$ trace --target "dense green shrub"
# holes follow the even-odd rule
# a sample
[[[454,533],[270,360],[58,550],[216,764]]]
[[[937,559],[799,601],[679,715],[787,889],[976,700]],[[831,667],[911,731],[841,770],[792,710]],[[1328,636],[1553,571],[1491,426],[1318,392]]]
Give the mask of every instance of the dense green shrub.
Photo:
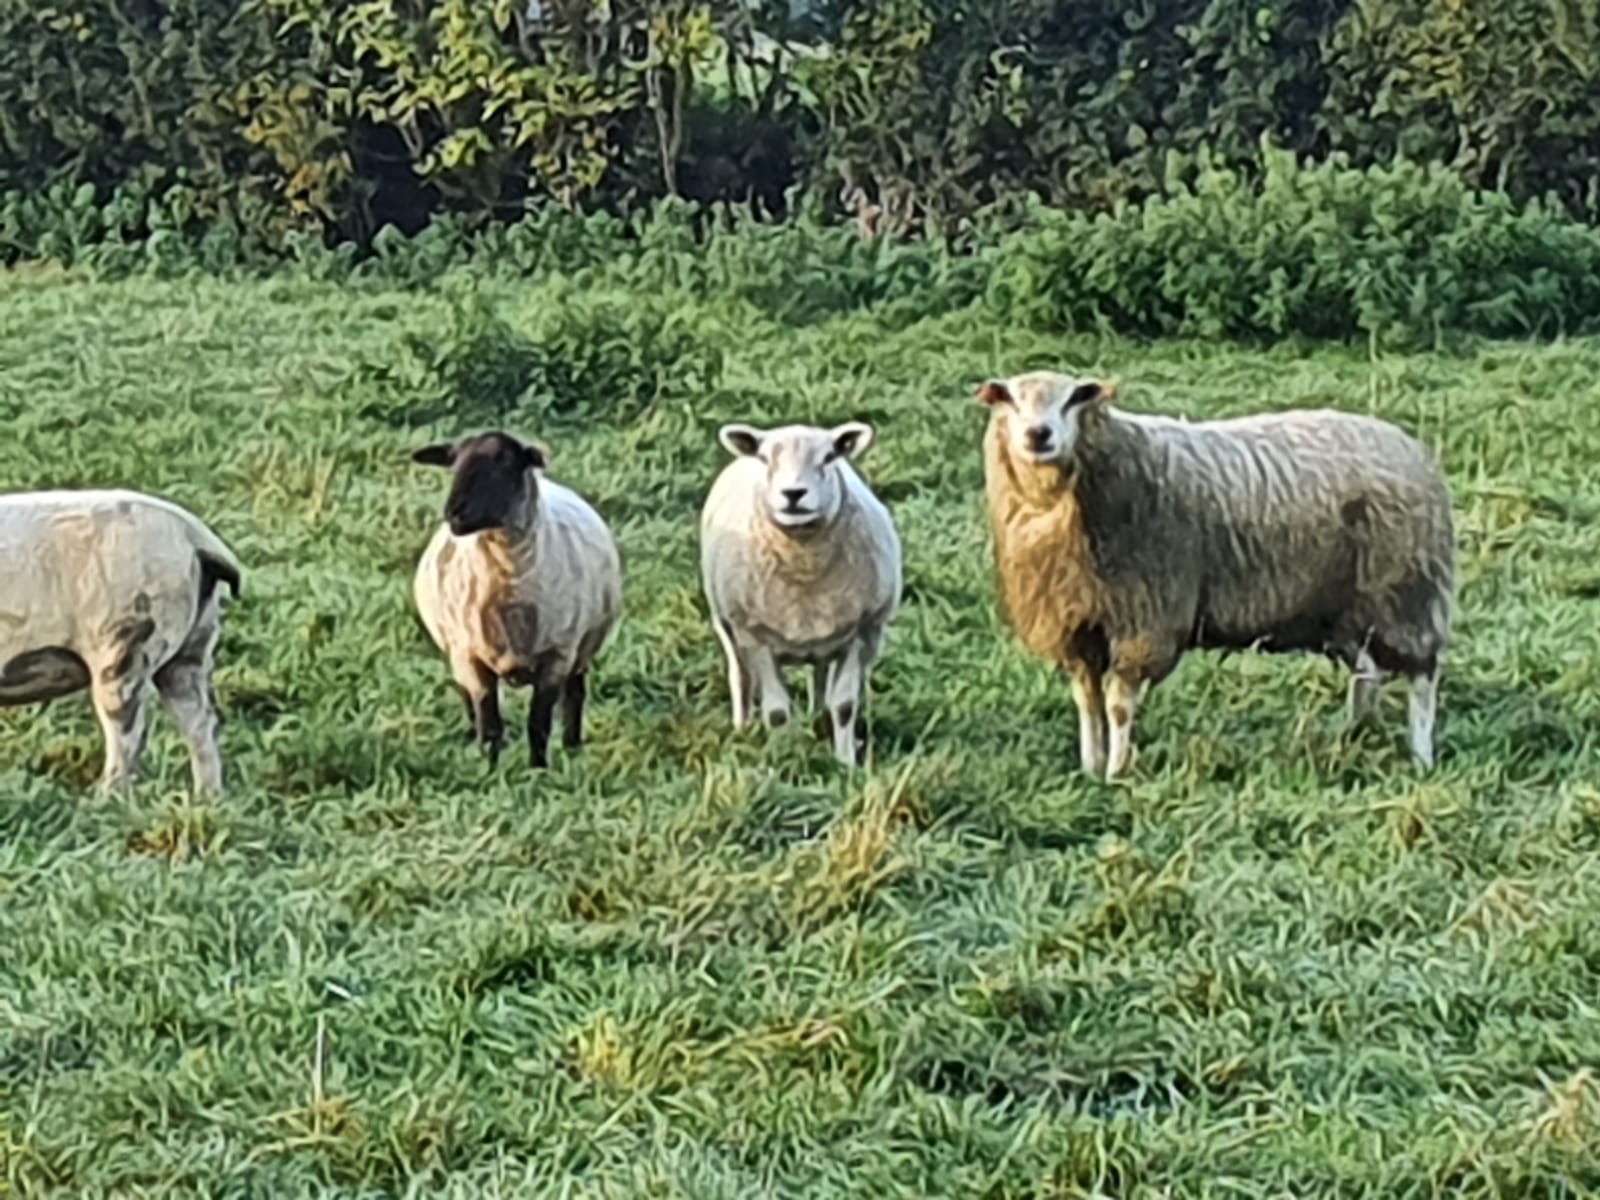
[[[382,398],[368,403],[362,412],[399,425],[423,423],[448,417],[499,420],[516,408],[538,375],[543,357],[538,346],[503,318],[482,297],[470,293],[455,300],[446,327],[431,335],[409,330],[398,338],[392,352],[381,361],[360,363],[352,377],[354,383],[372,385]]]
[[[1405,164],[1356,170],[1337,162],[1304,165],[1285,152],[1267,152],[1259,181],[1205,160],[1172,163],[1163,195],[1095,217],[1039,209],[1027,231],[1002,241],[994,251],[987,300],[1019,320],[1055,328],[1099,327],[1147,333],[1223,337],[1368,335],[1386,341],[1428,341],[1449,330],[1498,336],[1555,334],[1591,324],[1600,313],[1600,230],[1573,221],[1550,204],[1519,206],[1503,194],[1476,191],[1446,169]]]
[[[1544,336],[1590,328],[1600,312],[1600,229],[1574,220],[1552,202],[1519,204],[1503,193],[1474,189],[1450,169],[1404,163],[1357,170],[1338,159],[1314,164],[1268,148],[1257,171],[1243,172],[1204,155],[1170,157],[1160,193],[1097,215],[1033,205],[1019,213],[997,208],[954,238],[930,228],[919,237],[862,239],[853,229],[805,211],[779,224],[736,210],[665,202],[628,218],[545,207],[510,225],[442,217],[409,238],[390,229],[364,254],[351,242],[329,249],[318,238],[291,230],[274,243],[251,238],[236,215],[204,213],[193,189],[123,190],[101,205],[88,186],[0,202],[0,254],[79,264],[103,276],[268,270],[413,287],[439,286],[458,273],[513,275],[542,285],[556,313],[543,336],[569,348],[606,342],[642,344],[676,325],[674,306],[699,300],[744,304],[785,323],[804,323],[869,309],[891,326],[962,308],[979,298],[1016,321],[1052,329],[1094,328],[1211,337],[1373,337],[1389,342],[1430,342],[1447,332]],[[526,369],[507,397],[478,381],[456,387],[419,342],[416,370],[465,402],[503,406],[547,376],[549,396],[572,392],[558,364]],[[495,326],[465,315],[443,344],[473,346]],[[613,393],[631,405],[658,388],[647,372]],[[656,298],[636,312],[609,298],[622,292]],[[604,379],[611,368],[588,364],[585,379]],[[589,404],[580,383],[574,404]]]
[[[472,288],[454,288],[449,323],[436,334],[405,332],[381,362],[361,363],[351,381],[378,394],[364,406],[364,414],[405,426],[441,420],[500,422],[515,413],[554,418],[604,414],[607,420],[628,420],[662,398],[691,398],[719,385],[724,359],[719,344],[700,327],[698,314],[679,297],[602,292],[557,279],[527,298],[528,321],[512,322]]]
[[[645,295],[621,291],[599,291],[567,281],[554,281],[537,294],[529,329],[540,356],[531,391],[538,413],[556,416],[603,416],[609,421],[630,419],[662,398],[695,398],[720,384],[723,368],[721,340],[712,337],[701,327],[701,313],[678,297],[657,292]]]

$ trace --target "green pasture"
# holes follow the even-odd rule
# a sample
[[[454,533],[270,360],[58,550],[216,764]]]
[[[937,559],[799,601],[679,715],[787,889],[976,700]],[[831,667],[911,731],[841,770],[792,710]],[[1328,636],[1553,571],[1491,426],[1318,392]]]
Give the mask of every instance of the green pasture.
[[[1600,1189],[1600,341],[1472,344],[1447,355],[1047,337],[966,310],[908,325],[861,314],[787,325],[740,304],[685,301],[676,319],[723,359],[720,371],[609,416],[605,394],[413,405],[396,362],[458,319],[447,294],[285,280],[98,283],[32,270],[0,277],[0,489],[119,484],[190,505],[244,560],[244,597],[227,611],[217,681],[230,792],[196,803],[173,727],[158,716],[142,785],[125,799],[95,796],[101,742],[84,697],[0,713],[0,1192],[21,1196],[910,1197],[1580,1196]],[[1075,720],[1065,682],[1010,643],[998,623],[982,502],[977,380],[1041,365],[1116,376],[1126,406],[1198,416],[1315,403],[1384,414],[1440,450],[1456,497],[1462,590],[1442,694],[1440,766],[1422,777],[1408,764],[1400,686],[1370,727],[1344,729],[1342,673],[1316,658],[1191,656],[1143,709],[1134,777],[1111,786],[1078,775]],[[879,428],[862,467],[892,508],[906,547],[906,600],[872,684],[870,766],[846,772],[806,721],[777,734],[730,732],[723,664],[698,591],[697,508],[720,463],[719,422],[857,419]],[[493,774],[469,744],[462,706],[411,610],[410,573],[440,511],[446,477],[408,462],[416,445],[499,423],[551,446],[554,476],[585,493],[615,528],[626,568],[626,616],[592,677],[588,749],[535,777],[519,744]],[[496,282],[482,294],[511,330],[537,328],[571,293]]]

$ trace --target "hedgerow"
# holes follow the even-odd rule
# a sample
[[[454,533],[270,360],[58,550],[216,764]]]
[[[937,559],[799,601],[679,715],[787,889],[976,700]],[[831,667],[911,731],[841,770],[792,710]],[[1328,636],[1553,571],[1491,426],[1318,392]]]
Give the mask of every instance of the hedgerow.
[[[1207,161],[1173,165],[1163,196],[1094,217],[1037,209],[1026,231],[999,242],[993,257],[987,300],[1022,321],[1048,328],[1102,328],[1156,335],[1247,338],[1298,335],[1335,338],[1367,336],[1388,342],[1424,342],[1451,331],[1500,336],[1548,336],[1588,327],[1600,312],[1600,230],[1571,220],[1549,203],[1520,206],[1502,193],[1477,191],[1447,169],[1410,164],[1354,170],[1340,162],[1307,165],[1269,149],[1259,181]]]
[[[1476,189],[1448,168],[1407,163],[1359,168],[1340,160],[1314,162],[1263,146],[1260,171],[1242,172],[1207,155],[1170,156],[1160,194],[1095,215],[1034,204],[988,209],[955,234],[928,227],[915,237],[868,237],[811,209],[774,223],[728,206],[704,207],[670,200],[629,216],[541,207],[514,224],[442,216],[409,238],[390,227],[366,249],[290,229],[275,243],[252,237],[236,212],[211,209],[181,184],[161,193],[130,186],[101,204],[88,186],[0,202],[0,242],[14,259],[52,259],[105,276],[287,272],[349,282],[434,287],[461,271],[661,297],[686,296],[743,304],[784,323],[809,323],[863,310],[894,326],[981,303],[1014,322],[1045,330],[1105,329],[1132,334],[1236,338],[1376,339],[1387,344],[1431,344],[1454,334],[1548,337],[1592,328],[1600,311],[1600,228],[1573,219],[1551,201],[1519,203],[1504,193]],[[634,340],[647,336],[648,313],[622,321]],[[569,358],[582,341],[568,338]]]

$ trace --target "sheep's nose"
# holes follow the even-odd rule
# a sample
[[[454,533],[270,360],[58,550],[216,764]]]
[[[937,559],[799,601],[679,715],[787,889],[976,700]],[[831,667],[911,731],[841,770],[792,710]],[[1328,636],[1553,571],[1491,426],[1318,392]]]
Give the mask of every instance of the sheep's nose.
[[[1036,425],[1025,430],[1025,437],[1028,447],[1032,450],[1039,451],[1047,448],[1051,442],[1052,436],[1050,429],[1046,426]]]
[[[791,488],[781,489],[782,494],[785,498],[789,507],[797,507],[802,499],[806,496],[808,489],[803,487],[799,488]]]

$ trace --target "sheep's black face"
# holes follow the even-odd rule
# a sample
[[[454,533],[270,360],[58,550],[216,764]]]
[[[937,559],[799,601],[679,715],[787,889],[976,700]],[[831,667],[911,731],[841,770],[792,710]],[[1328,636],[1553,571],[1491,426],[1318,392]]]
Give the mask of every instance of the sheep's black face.
[[[465,438],[452,445],[434,445],[415,452],[413,459],[420,463],[449,467],[454,476],[443,514],[453,535],[460,537],[492,529],[519,525],[537,499],[535,469],[544,467],[547,458],[540,450],[500,431]]]

